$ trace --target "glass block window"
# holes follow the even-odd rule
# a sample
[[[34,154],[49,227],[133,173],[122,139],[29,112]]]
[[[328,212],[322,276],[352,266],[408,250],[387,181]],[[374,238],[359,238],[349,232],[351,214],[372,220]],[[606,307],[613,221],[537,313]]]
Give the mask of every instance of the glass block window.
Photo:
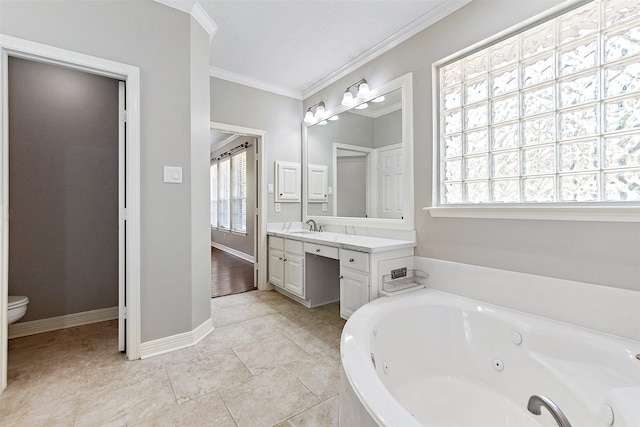
[[[473,52],[436,66],[438,94],[437,134],[439,138],[439,200],[441,205],[469,204],[576,203],[613,203],[640,202],[640,0],[596,0],[527,28]]]

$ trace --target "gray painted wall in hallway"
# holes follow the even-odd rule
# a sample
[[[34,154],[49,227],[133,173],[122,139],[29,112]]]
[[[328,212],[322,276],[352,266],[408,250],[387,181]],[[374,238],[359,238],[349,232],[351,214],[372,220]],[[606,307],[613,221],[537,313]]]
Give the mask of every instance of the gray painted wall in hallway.
[[[189,15],[150,0],[140,1],[1,1],[0,33],[137,66],[141,69],[141,326],[142,343],[190,331],[210,316],[209,288],[210,274],[208,207],[208,133],[209,122],[208,75],[208,34],[197,28]],[[163,165],[183,166],[183,185],[165,184],[161,180]]]
[[[304,108],[323,100],[329,110],[340,103],[344,88],[361,78],[366,78],[372,89],[408,72],[413,72],[414,103],[415,183],[415,213],[418,244],[416,255],[547,276],[631,289],[640,290],[640,264],[637,259],[637,243],[640,239],[640,223],[619,223],[563,221],[505,220],[432,218],[422,207],[431,205],[432,185],[432,84],[431,65],[435,62],[548,9],[561,1],[536,1],[476,0],[439,22],[321,91],[304,100]]]

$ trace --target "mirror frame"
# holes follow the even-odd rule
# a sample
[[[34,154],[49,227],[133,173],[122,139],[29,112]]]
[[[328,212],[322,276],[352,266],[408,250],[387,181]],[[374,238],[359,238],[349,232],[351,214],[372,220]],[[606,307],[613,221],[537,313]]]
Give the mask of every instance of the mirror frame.
[[[412,87],[413,79],[411,72],[372,90],[367,97],[359,100],[358,104],[369,101],[381,95],[400,89],[402,94],[402,144],[404,185],[403,186],[403,219],[349,217],[327,216],[308,216],[308,196],[307,191],[308,187],[308,128],[327,118],[344,112],[354,108],[356,104],[350,107],[339,105],[326,112],[322,118],[315,119],[312,123],[302,123],[302,216],[303,223],[313,218],[318,224],[345,226],[351,226],[410,230],[414,230],[414,172],[413,164],[414,156],[413,127],[413,91]]]

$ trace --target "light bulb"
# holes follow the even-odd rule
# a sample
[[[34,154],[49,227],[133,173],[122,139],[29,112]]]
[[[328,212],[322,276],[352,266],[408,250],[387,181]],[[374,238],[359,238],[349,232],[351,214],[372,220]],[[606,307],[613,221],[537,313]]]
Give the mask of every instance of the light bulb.
[[[367,103],[363,103],[358,105],[355,107],[355,109],[360,110],[368,108],[368,104]]]
[[[313,113],[309,110],[305,113],[304,122],[309,123],[313,122],[314,121],[314,117]]]
[[[365,82],[364,82],[359,85],[358,90],[357,96],[358,98],[362,98],[366,97],[369,93],[369,87],[367,83]]]
[[[353,104],[354,100],[353,96],[350,90],[347,90],[344,94],[342,102],[342,105],[346,106],[350,106]]]
[[[325,108],[323,104],[320,104],[316,109],[315,116],[318,118],[324,115],[325,113]]]

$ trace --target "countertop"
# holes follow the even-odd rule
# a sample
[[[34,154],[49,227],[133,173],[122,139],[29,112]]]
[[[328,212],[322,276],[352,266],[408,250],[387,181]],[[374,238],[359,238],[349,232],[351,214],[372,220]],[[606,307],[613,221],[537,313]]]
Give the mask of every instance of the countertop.
[[[410,248],[415,247],[417,243],[414,241],[355,235],[350,235],[331,232],[311,232],[307,230],[280,230],[278,231],[268,231],[267,235],[274,236],[311,243],[368,253],[374,253],[406,248]]]

